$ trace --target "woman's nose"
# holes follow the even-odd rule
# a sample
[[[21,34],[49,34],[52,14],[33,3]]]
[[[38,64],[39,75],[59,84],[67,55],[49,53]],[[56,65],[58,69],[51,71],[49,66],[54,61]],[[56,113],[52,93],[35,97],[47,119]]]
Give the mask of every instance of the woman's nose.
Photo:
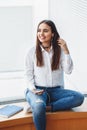
[[[42,30],[40,33],[42,36],[44,34]]]

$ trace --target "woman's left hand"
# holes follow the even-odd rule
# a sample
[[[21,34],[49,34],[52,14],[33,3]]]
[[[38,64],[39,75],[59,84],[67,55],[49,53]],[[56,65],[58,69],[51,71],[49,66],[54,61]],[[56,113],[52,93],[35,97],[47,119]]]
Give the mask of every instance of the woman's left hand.
[[[59,46],[61,47],[65,54],[69,54],[69,52],[66,42],[62,39],[61,38],[57,40]]]

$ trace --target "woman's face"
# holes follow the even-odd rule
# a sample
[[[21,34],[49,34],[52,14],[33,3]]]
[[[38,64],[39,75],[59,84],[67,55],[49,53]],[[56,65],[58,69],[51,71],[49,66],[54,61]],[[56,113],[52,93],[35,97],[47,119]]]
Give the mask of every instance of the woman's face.
[[[46,24],[47,23],[43,23],[39,25],[37,32],[37,36],[40,42],[45,45],[46,43],[46,45],[51,43],[51,41],[53,34],[51,30],[51,27]]]

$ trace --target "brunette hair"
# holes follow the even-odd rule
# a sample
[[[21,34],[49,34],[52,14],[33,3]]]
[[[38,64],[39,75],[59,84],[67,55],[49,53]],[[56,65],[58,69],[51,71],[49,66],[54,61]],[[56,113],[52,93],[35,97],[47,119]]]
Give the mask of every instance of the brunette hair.
[[[52,70],[55,70],[59,68],[59,64],[60,58],[61,49],[57,42],[57,41],[60,37],[59,33],[58,32],[54,23],[50,20],[45,20],[41,21],[38,25],[37,30],[38,33],[38,29],[40,25],[40,24],[44,23],[51,27],[51,30],[54,35],[53,36],[52,41],[53,53],[51,67]],[[41,43],[38,38],[37,36],[36,47],[36,51],[37,65],[38,66],[40,67],[44,65],[43,57],[40,45],[41,45]]]

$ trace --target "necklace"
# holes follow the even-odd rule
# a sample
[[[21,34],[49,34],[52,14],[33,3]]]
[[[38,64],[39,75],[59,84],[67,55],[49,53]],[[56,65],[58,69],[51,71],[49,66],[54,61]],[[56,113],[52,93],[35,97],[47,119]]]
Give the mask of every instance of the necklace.
[[[49,49],[51,47],[49,46],[47,47],[42,47],[45,49]]]
[[[52,46],[46,46],[48,47],[43,47],[45,50],[49,52],[50,51],[50,47]]]
[[[47,46],[43,46],[43,45],[41,46],[45,49],[50,49],[51,45]]]

